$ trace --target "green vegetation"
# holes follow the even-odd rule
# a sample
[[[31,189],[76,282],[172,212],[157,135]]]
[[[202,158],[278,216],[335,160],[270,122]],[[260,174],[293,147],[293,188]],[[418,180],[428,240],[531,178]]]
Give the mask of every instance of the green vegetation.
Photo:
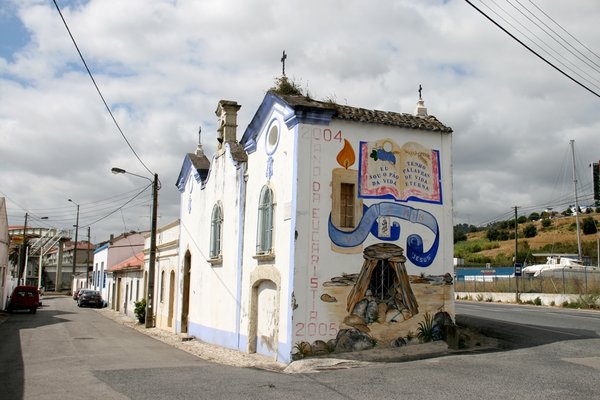
[[[419,322],[417,330],[417,336],[422,343],[423,343],[432,341],[433,337],[432,333],[433,325],[433,318],[427,311],[424,316],[424,321]]]
[[[456,243],[454,247],[454,251],[455,257],[464,258],[469,254],[476,253],[486,250],[494,249],[499,247],[499,244],[496,242],[491,242],[485,239],[477,239],[475,240],[463,241]]]
[[[589,295],[584,295],[580,296],[577,300],[569,302],[568,300],[562,303],[562,308],[585,309],[600,309],[600,295],[587,294]]]
[[[586,235],[593,234],[597,233],[597,228],[595,220],[591,217],[587,217],[583,219],[583,233]]]
[[[146,309],[146,301],[147,300],[143,299],[134,303],[135,308],[134,309],[134,313],[140,323],[145,323]]]
[[[482,266],[489,262],[494,266],[508,266],[514,264],[515,219],[492,222],[484,227],[477,227],[466,224],[459,224],[454,227],[454,256],[464,260],[465,265],[472,266]],[[541,260],[533,260],[531,253],[577,253],[576,232],[576,225],[573,217],[561,217],[558,212],[543,212],[539,213],[532,212],[528,217],[521,216],[517,221],[525,223],[518,225],[518,247],[517,262],[535,262]],[[585,235],[592,235],[597,233],[599,216],[593,214],[584,218],[581,228]],[[597,246],[595,240],[586,239],[582,241],[582,253],[593,260],[597,258]],[[592,212],[592,208],[587,208],[586,212]]]
[[[529,224],[523,229],[523,233],[524,237],[529,238],[535,237],[537,234],[537,229],[534,224]]]

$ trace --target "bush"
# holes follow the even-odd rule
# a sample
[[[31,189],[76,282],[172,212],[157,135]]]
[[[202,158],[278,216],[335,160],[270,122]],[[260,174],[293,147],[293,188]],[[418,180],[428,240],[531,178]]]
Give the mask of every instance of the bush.
[[[536,221],[540,219],[541,218],[539,213],[535,212],[534,212],[530,214],[528,218],[531,221]]]
[[[531,238],[536,236],[537,234],[537,229],[533,224],[529,224],[525,226],[523,230],[523,233],[526,238]]]
[[[143,299],[134,303],[135,307],[134,309],[134,313],[138,319],[139,323],[145,323],[146,309],[146,301],[147,300]]]
[[[547,218],[546,218],[544,219],[543,219],[541,223],[542,225],[542,227],[546,228],[551,226],[552,224],[552,220],[551,220]]]
[[[597,233],[597,227],[594,218],[590,217],[586,217],[583,221],[583,233],[586,235],[593,234]]]

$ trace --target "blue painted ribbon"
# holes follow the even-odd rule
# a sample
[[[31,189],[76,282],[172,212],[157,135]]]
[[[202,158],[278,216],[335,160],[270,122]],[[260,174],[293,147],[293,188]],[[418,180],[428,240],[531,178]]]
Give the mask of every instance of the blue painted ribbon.
[[[333,243],[341,247],[354,247],[362,244],[370,233],[382,240],[397,240],[400,235],[400,225],[394,222],[392,225],[392,234],[390,238],[382,238],[377,235],[377,219],[381,216],[387,216],[394,217],[420,224],[428,228],[435,234],[435,238],[434,242],[429,250],[425,252],[423,248],[423,240],[419,234],[412,234],[407,237],[407,258],[414,264],[420,267],[427,267],[432,263],[436,256],[439,245],[439,229],[436,218],[429,212],[401,204],[389,202],[382,202],[364,208],[364,213],[358,226],[352,231],[344,231],[340,230],[333,225],[330,214],[328,225],[328,230],[329,236]]]

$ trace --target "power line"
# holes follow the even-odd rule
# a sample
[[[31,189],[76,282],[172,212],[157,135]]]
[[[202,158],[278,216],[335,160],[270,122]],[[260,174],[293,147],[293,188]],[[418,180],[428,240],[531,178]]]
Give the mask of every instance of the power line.
[[[552,18],[533,2],[533,1],[529,0],[530,3],[535,7],[550,20],[555,23],[555,24],[572,38],[583,47],[598,58],[600,60],[600,56],[593,51],[575,37],[564,28],[556,21]]]
[[[534,24],[539,29],[548,36],[555,42],[572,55],[585,64],[596,73],[600,72],[562,43],[555,37],[542,28],[539,24],[508,0],[505,1],[530,22]],[[511,18],[516,21],[542,43],[561,58],[563,56],[559,53],[535,33],[511,15]],[[577,73],[564,63],[544,50],[549,56],[553,58],[562,65],[592,85],[600,88],[598,85],[590,81]],[[600,83],[598,79],[594,77],[570,60],[566,58],[564,59],[575,68],[596,82]],[[537,16],[532,13],[517,0],[515,1],[527,10],[535,19],[540,20]],[[530,38],[528,39],[542,49],[541,47]],[[564,41],[558,34],[557,36]],[[554,32],[551,28],[547,27],[553,32]]]
[[[522,7],[528,12],[536,19],[553,33],[566,44],[597,67],[600,68],[600,65],[595,62],[565,39],[557,32],[553,29],[518,0],[514,0]],[[555,21],[551,18],[542,10],[536,5],[530,1],[538,10],[557,25],[565,32],[574,39],[581,44],[578,40]],[[582,60],[565,47],[565,49],[585,63],[591,68],[598,72],[595,68],[591,66]],[[549,34],[543,29],[536,24],[537,26],[551,37],[553,36]],[[588,50],[593,53],[589,48]]]
[[[600,94],[591,89],[568,74],[542,56],[515,36],[489,16],[486,13],[476,6],[469,0],[464,0],[471,6],[480,13],[487,19],[524,47],[543,61],[562,74],[569,79],[588,91],[596,96],[600,98]]]
[[[132,152],[145,169],[151,174],[154,175],[154,174],[145,164],[138,155],[123,132],[106,101],[97,84],[76,42],[70,30],[56,1],[57,0],[52,0],[71,39],[78,53],[89,76],[105,107],[112,119],[115,125],[128,146]]]
[[[90,226],[106,218],[120,210],[135,199],[149,188],[152,186],[152,182],[151,184],[147,186],[141,191],[134,196],[126,202],[123,205],[91,223],[81,226],[80,227],[86,228],[84,227]]]

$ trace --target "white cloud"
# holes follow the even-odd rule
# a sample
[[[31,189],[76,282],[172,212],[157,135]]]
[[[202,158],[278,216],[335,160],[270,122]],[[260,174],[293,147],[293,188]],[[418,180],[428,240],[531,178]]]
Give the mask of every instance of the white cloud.
[[[112,0],[64,1],[58,2],[94,76],[126,136],[149,168],[159,173],[163,186],[160,193],[161,224],[178,217],[179,197],[174,185],[184,154],[195,149],[200,124],[205,151],[211,155],[214,149],[216,103],[221,99],[237,100],[242,106],[239,117],[240,135],[281,69],[279,59],[284,48],[288,55],[285,72],[317,98],[334,98],[337,102],[361,107],[413,113],[420,83],[429,112],[454,129],[455,222],[480,223],[509,212],[512,205],[533,206],[551,202],[570,139],[575,139],[583,185],[590,180],[585,165],[599,158],[597,138],[600,127],[600,100],[572,82],[521,47],[463,1],[396,1],[392,2],[332,1],[275,2],[263,0],[174,1],[162,0]],[[28,42],[14,54],[0,53],[0,192],[9,197],[10,223],[21,224],[22,206],[37,215],[48,214],[57,225],[71,226],[75,208],[65,200],[70,197],[83,204],[82,225],[92,222],[104,210],[95,202],[145,186],[144,180],[109,174],[113,165],[141,174],[148,174],[131,153],[104,108],[52,3],[39,0],[15,1],[3,12],[16,13],[29,33]],[[589,47],[600,53],[600,38],[596,33],[600,7],[594,0],[578,2],[537,0],[537,4]],[[92,227],[94,241],[105,240],[109,233],[148,227],[148,192],[142,205],[119,212]],[[125,202],[127,197],[118,197],[112,205]]]

